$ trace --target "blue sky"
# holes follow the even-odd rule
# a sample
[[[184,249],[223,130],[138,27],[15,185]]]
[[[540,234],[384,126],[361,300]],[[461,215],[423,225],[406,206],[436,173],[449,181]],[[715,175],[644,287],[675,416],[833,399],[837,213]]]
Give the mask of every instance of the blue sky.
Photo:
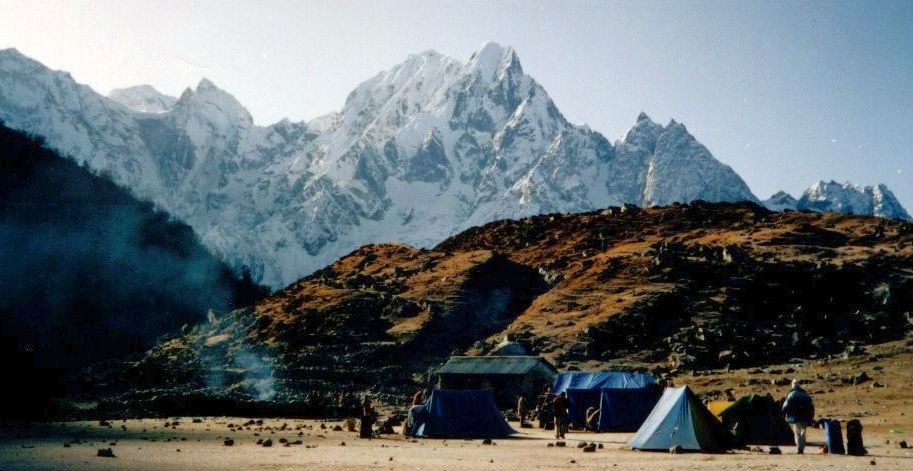
[[[515,47],[526,71],[541,83],[570,121],[587,124],[614,139],[623,134],[641,110],[665,124],[671,117],[684,123],[721,160],[735,168],[761,199],[782,188],[796,194],[819,179],[888,184],[909,210],[913,204],[913,1],[613,2],[474,1],[180,2],[53,2],[0,0],[0,47],[14,47],[54,68],[70,71],[76,79],[104,93],[116,87],[147,83],[175,96],[205,76],[235,95],[262,125],[287,117],[299,121],[339,109],[350,91],[363,80],[403,60],[410,53],[433,49],[465,61],[485,40]]]

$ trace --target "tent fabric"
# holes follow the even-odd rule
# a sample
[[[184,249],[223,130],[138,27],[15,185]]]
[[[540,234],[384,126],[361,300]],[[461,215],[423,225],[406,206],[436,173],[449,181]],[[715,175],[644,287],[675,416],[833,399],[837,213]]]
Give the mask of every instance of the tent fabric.
[[[599,408],[602,394],[600,389],[572,389],[566,391],[569,404],[569,412],[568,416],[569,424],[575,428],[585,428],[586,412],[589,407]]]
[[[559,373],[554,385],[552,392],[556,394],[573,389],[611,389],[646,388],[655,384],[655,378],[649,374],[641,373],[617,372],[591,372],[575,371]]]
[[[786,423],[780,410],[779,404],[769,395],[751,395],[740,398],[723,412],[719,416],[725,428],[733,433],[739,444],[771,445],[792,445],[794,441],[792,432]]]
[[[659,401],[638,431],[628,444],[629,448],[645,450],[668,450],[674,447],[680,447],[684,450],[701,451],[717,451],[729,448],[732,438],[722,425],[700,401],[687,386],[679,388],[666,388]]]
[[[440,437],[485,438],[502,437],[516,433],[507,423],[496,406],[490,391],[486,390],[434,390],[423,406],[413,408],[410,412],[412,435],[418,437]]]
[[[645,421],[659,400],[659,389],[654,387],[638,389],[600,389],[600,412],[598,428],[598,432],[632,432],[637,430]]]

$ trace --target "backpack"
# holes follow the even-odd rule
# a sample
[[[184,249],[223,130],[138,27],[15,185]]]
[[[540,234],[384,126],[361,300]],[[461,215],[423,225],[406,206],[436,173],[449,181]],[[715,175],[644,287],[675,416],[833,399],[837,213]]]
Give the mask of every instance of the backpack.
[[[864,448],[862,434],[863,427],[859,420],[853,420],[847,422],[847,442],[846,453],[849,455],[854,455],[859,456],[867,454],[867,450]]]

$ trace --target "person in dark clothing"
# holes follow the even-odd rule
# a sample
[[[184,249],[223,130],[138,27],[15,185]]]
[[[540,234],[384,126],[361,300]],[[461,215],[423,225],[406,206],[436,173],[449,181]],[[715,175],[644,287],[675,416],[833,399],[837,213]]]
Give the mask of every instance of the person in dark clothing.
[[[373,432],[372,427],[376,420],[376,413],[370,399],[367,395],[364,398],[362,405],[362,414],[360,423],[359,436],[361,438],[373,438]]]
[[[564,439],[568,427],[569,403],[566,392],[561,392],[552,402],[552,406],[555,423],[556,438]]]
[[[792,383],[792,387],[790,392],[787,396],[782,407],[786,422],[790,424],[794,431],[798,454],[803,454],[806,443],[806,429],[814,420],[814,414],[815,410],[811,396],[805,390],[800,387],[798,380],[794,379]]]
[[[554,398],[551,394],[551,387],[547,385],[543,388],[543,393],[539,397],[537,401],[536,414],[539,424],[539,428],[549,429],[553,421],[552,407],[551,402]]]

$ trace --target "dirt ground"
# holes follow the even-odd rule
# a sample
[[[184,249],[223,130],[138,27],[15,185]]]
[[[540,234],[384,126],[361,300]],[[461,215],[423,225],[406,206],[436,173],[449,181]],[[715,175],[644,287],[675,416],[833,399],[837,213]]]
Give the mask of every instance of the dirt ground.
[[[179,426],[164,428],[164,419],[116,421],[106,428],[93,421],[34,425],[27,428],[6,428],[0,447],[0,470],[231,470],[322,470],[327,469],[470,470],[503,469],[543,470],[564,469],[682,470],[699,469],[791,470],[816,468],[832,470],[871,468],[873,459],[878,469],[913,470],[913,450],[897,448],[894,443],[903,437],[912,442],[913,433],[873,432],[864,436],[871,455],[864,457],[818,455],[816,446],[823,438],[820,430],[810,430],[811,449],[804,455],[796,455],[794,447],[783,447],[783,456],[741,451],[719,454],[671,454],[663,452],[641,452],[624,449],[631,434],[569,433],[566,448],[548,447],[554,440],[547,431],[514,428],[523,431],[515,438],[494,440],[494,445],[484,445],[481,440],[406,439],[398,434],[372,440],[361,440],[352,432],[331,430],[338,422],[326,422],[327,429],[319,428],[323,421],[266,419],[263,426],[229,432],[228,423],[242,424],[248,419],[216,417],[193,423],[188,419],[178,419]],[[604,444],[594,453],[584,453],[575,446],[582,440]],[[115,458],[96,457],[97,449],[111,447]],[[271,438],[275,444],[268,449],[255,443],[260,438]],[[302,445],[282,446],[279,438],[302,441]],[[234,447],[223,446],[224,437],[235,439]],[[277,431],[283,423],[288,425],[285,430]],[[83,443],[71,443],[77,438]]]

